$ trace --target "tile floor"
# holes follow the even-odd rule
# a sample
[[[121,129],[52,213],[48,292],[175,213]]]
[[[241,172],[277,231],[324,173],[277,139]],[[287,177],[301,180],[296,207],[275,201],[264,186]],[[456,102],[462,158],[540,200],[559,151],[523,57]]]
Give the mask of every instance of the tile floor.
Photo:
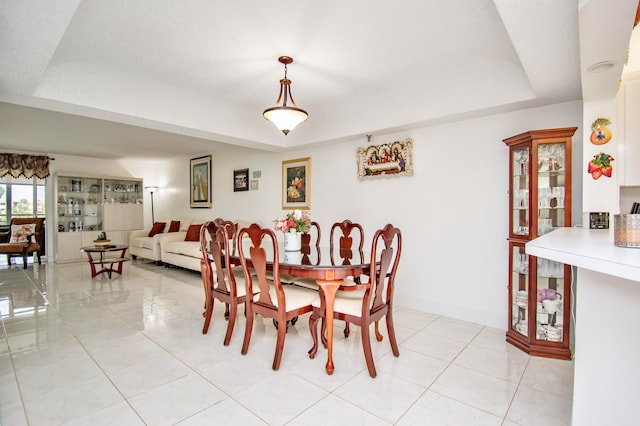
[[[342,338],[341,328],[336,330],[335,358],[336,372],[331,376],[324,374],[325,354],[322,349],[313,361],[305,354],[311,344],[305,315],[289,330],[280,371],[271,370],[276,331],[269,322],[257,322],[248,355],[239,354],[245,322],[241,313],[230,346],[222,346],[224,323],[222,304],[217,304],[209,334],[201,334],[203,293],[199,275],[190,271],[160,267],[140,261],[126,263],[123,277],[91,279],[87,264],[45,264],[24,270],[18,266],[0,266],[0,312],[2,319],[0,346],[0,424],[5,425],[197,425],[213,424],[272,425],[358,424],[375,425],[570,425],[572,401],[573,362],[530,357],[505,343],[503,330],[396,307],[395,319],[401,357],[393,357],[387,340],[373,343],[378,378],[370,379],[364,362],[358,330],[355,326],[349,339]]]

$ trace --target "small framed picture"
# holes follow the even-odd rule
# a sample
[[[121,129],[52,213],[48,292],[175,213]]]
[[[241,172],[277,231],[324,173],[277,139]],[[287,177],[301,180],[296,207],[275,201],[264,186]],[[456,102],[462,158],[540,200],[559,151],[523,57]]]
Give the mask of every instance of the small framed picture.
[[[258,190],[259,188],[259,180],[257,179],[252,179],[250,182],[250,186],[251,190]]]
[[[245,191],[249,191],[249,168],[246,169],[234,170],[233,174],[234,182],[234,192]]]

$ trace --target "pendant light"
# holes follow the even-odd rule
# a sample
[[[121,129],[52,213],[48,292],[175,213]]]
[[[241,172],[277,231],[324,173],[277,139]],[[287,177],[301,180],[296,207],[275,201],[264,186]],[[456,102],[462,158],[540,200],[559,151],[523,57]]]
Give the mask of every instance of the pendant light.
[[[290,85],[292,81],[287,78],[287,65],[293,63],[293,58],[286,56],[282,56],[278,58],[280,63],[284,64],[284,78],[280,80],[280,92],[275,106],[265,109],[263,115],[266,119],[274,123],[274,125],[286,135],[299,124],[307,119],[308,115],[306,111],[298,107],[292,97]],[[289,100],[292,105],[287,105]]]

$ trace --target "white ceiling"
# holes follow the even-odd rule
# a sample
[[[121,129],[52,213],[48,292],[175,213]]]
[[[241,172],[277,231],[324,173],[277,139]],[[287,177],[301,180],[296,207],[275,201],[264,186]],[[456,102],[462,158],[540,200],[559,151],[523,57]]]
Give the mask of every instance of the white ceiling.
[[[309,2],[232,0],[56,0],[11,1],[0,4],[0,148],[26,151],[83,155],[104,158],[134,157],[161,158],[213,151],[221,143],[277,150],[367,135],[380,134],[495,112],[583,99],[611,96],[621,72],[637,1],[633,0],[513,0],[366,0]],[[283,54],[295,58],[288,72],[295,101],[309,112],[310,117],[286,137],[262,117],[262,111],[275,103],[283,70],[276,58]],[[595,77],[590,90],[583,86],[592,77],[583,71],[589,64],[610,58],[617,62],[614,68]]]

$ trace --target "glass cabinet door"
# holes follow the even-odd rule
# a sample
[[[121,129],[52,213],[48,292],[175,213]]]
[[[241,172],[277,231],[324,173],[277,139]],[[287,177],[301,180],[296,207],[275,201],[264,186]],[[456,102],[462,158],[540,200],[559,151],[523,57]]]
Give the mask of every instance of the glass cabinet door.
[[[512,156],[512,181],[511,185],[512,197],[512,233],[515,235],[529,235],[529,210],[530,206],[529,179],[530,175],[529,171],[530,155],[530,150],[528,146],[511,150]]]
[[[520,244],[516,245],[511,245],[511,279],[510,283],[511,289],[510,295],[511,301],[511,311],[512,315],[511,322],[512,329],[525,337],[528,337],[528,331],[529,285],[529,257],[525,252],[525,246]]]
[[[104,202],[107,203],[131,204],[142,203],[142,182],[134,180],[110,179],[104,179]]]
[[[566,143],[550,143],[548,144],[539,144],[537,153],[538,163],[538,193],[537,195],[538,207],[537,236],[541,236],[559,227],[565,226],[565,196],[566,174]]]
[[[72,232],[100,230],[102,225],[102,211],[101,207],[102,195],[102,183],[101,179],[95,178],[64,176],[59,176],[57,180],[58,232]]]

